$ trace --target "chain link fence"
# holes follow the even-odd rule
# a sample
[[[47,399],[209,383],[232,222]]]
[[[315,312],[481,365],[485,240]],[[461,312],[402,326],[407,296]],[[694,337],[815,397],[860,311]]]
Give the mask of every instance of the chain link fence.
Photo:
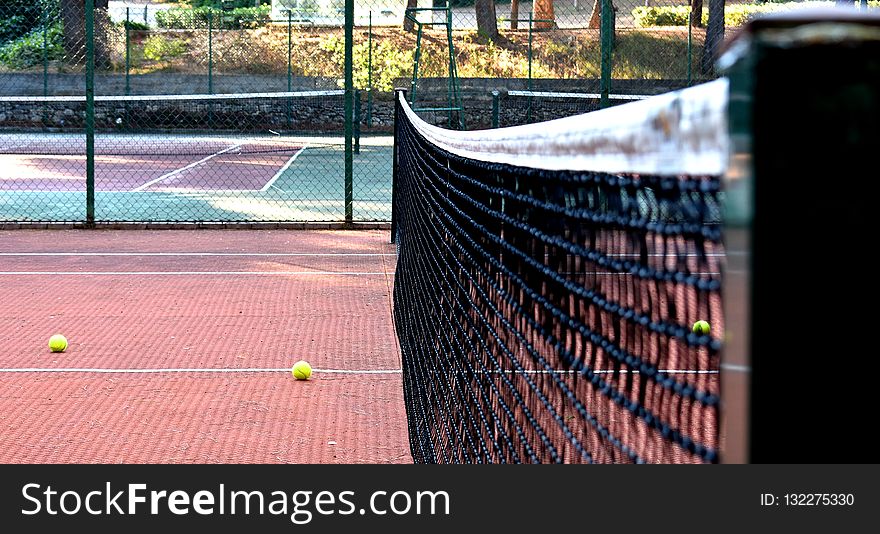
[[[425,118],[441,126],[476,129],[535,122],[598,109],[713,79],[713,61],[723,38],[756,14],[805,4],[725,0],[452,0],[357,0],[354,4],[350,64],[346,60],[345,0],[1,0],[0,5],[0,222],[357,222],[390,220],[393,88],[404,87]],[[874,0],[853,4],[865,10],[879,7]],[[346,88],[347,66],[352,84]]]

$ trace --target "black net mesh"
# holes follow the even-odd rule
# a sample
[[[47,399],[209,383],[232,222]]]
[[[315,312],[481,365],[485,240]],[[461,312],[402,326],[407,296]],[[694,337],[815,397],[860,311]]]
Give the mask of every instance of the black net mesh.
[[[723,251],[719,216],[720,183],[718,176],[619,174],[539,170],[460,157],[429,142],[399,108],[396,135],[398,155],[395,196],[395,237],[400,249],[394,291],[394,315],[403,356],[405,392],[412,450],[416,462],[438,463],[494,462],[600,462],[697,463],[718,461],[719,338],[694,333],[690,325],[699,320],[709,321],[713,332],[723,331],[720,294]]]

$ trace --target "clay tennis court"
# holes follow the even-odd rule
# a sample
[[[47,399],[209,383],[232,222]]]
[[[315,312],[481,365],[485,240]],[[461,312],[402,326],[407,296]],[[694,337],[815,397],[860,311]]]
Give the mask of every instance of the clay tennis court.
[[[399,354],[391,318],[391,298],[396,257],[386,231],[194,230],[22,230],[0,233],[0,274],[3,303],[0,322],[0,463],[410,463]],[[307,359],[315,370],[310,381],[294,381],[289,369],[298,359]],[[66,353],[50,353],[46,342],[53,333],[64,333],[70,342]]]

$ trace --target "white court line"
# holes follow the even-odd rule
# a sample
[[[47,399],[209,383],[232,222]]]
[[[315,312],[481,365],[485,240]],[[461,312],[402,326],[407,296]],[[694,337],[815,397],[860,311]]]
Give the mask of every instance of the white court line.
[[[750,366],[735,364],[726,364],[722,363],[721,366],[722,370],[726,371],[737,372],[742,372],[747,373],[751,372]]]
[[[0,276],[22,276],[41,275],[64,276],[81,275],[85,276],[102,275],[118,276],[139,275],[176,276],[201,275],[205,276],[238,275],[255,275],[278,276],[294,275],[299,276],[309,275],[322,276],[371,276],[375,275],[382,276],[393,276],[393,273],[379,272],[339,272],[317,271],[2,271]]]
[[[266,191],[270,187],[272,187],[275,182],[283,173],[289,169],[289,168],[297,158],[309,145],[305,145],[292,156],[285,164],[259,191]]]
[[[152,185],[174,176],[203,163],[204,163],[213,158],[240,147],[241,147],[243,143],[239,143],[225,149],[205,157],[200,160],[165,174],[159,177],[149,181],[136,188],[131,190],[130,192],[139,192]]]
[[[672,252],[667,254],[653,253],[645,255],[648,257],[670,257],[674,258],[681,257],[724,257],[727,255],[723,253],[719,253],[699,254],[695,253],[677,254]],[[630,257],[637,258],[642,256],[636,253],[610,253],[606,256],[613,257]]]
[[[183,257],[215,256],[220,257],[228,256],[233,257],[272,257],[276,256],[289,257],[297,257],[302,256],[306,257],[341,256],[363,257],[384,256],[396,256],[396,253],[222,253],[200,252],[105,252],[0,252],[0,256],[85,256],[89,257],[112,256],[134,256]]]
[[[125,368],[119,369],[105,368],[0,368],[0,372],[14,373],[19,372],[38,372],[42,373],[61,372],[111,373],[162,373],[185,372],[216,373],[257,372],[290,372],[292,368],[172,368],[141,369]],[[328,369],[320,369],[312,368],[313,373],[344,374],[399,374],[403,371],[396,369],[362,370]]]
[[[126,373],[130,374],[145,373],[163,373],[186,372],[202,373],[269,372],[290,372],[290,368],[119,368],[115,369],[111,368],[0,368],[0,372],[16,373],[23,372],[36,372],[43,373],[66,372],[103,373]],[[368,369],[364,370],[330,369],[312,368],[313,373],[342,374],[402,374],[402,369]],[[719,374],[717,370],[659,370],[667,374]],[[542,370],[528,370],[524,371],[508,371],[507,374],[550,374],[550,371]],[[577,371],[568,370],[555,370],[556,374],[581,374]],[[595,374],[613,374],[612,370],[594,370]],[[621,374],[636,371],[620,370]],[[487,374],[500,374],[500,371],[492,371]]]

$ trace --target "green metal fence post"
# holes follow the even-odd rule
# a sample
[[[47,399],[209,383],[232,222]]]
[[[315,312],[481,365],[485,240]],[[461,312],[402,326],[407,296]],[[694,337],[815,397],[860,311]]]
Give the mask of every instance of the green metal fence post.
[[[613,53],[613,9],[611,0],[599,0],[602,2],[600,26],[600,43],[601,51],[600,82],[601,90],[600,107],[605,108],[609,106],[610,102],[609,96],[611,91],[612,61]]]
[[[48,96],[48,38],[47,34],[48,28],[48,11],[44,3],[42,16],[43,20],[43,97]],[[49,111],[48,104],[45,104],[43,111],[43,120],[44,126],[48,126],[48,121]]]
[[[366,121],[368,127],[372,127],[372,11],[369,11],[368,25],[368,73],[367,96],[367,110]]]
[[[94,39],[95,35],[94,28],[94,0],[85,0],[85,34],[86,56],[85,95],[86,99],[85,122],[86,148],[86,227],[93,227],[95,223],[95,138],[94,80],[95,56]]]
[[[527,87],[530,91],[532,88],[532,57],[533,35],[533,17],[530,11],[528,18],[529,29],[528,32],[528,47],[527,51],[528,65],[528,76]]]
[[[360,128],[362,108],[361,105],[361,91],[356,89],[355,90],[353,126],[353,132],[354,154],[360,154]]]
[[[213,10],[209,10],[208,13],[208,93],[213,95],[213,78],[212,80],[213,72],[212,44],[213,36],[212,37],[213,30]]]
[[[287,91],[292,92],[292,11],[288,9],[287,12],[287,39],[288,43],[287,56]],[[291,122],[291,111],[292,101],[289,97],[286,102],[286,119],[287,127],[290,128]]]
[[[498,90],[493,90],[491,94],[492,96],[492,128],[499,128],[499,110],[500,112],[499,98],[500,94]]]
[[[129,29],[130,15],[130,8],[126,6],[125,33],[125,95],[130,95],[130,33]]]
[[[690,86],[692,82],[692,13],[690,10],[688,13],[688,24],[687,47],[687,85]]]
[[[345,42],[344,46],[345,50],[344,58],[345,96],[344,114],[345,120],[345,151],[344,156],[345,162],[344,177],[345,197],[344,201],[345,217],[345,222],[350,225],[353,221],[353,155],[352,150],[354,98],[353,69],[353,38],[354,16],[354,0],[345,0]]]
[[[48,28],[48,11],[44,4],[42,17],[43,19],[43,41],[42,45],[43,49],[43,93],[44,96],[48,96],[48,34],[47,36]]]

